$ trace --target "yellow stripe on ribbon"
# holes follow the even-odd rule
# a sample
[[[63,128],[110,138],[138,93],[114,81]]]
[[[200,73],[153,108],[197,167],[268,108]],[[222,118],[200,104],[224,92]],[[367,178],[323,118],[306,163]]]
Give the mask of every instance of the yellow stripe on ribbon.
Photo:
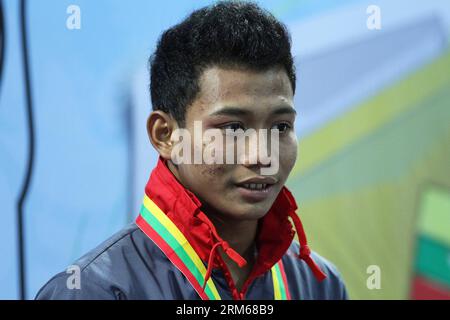
[[[276,269],[276,265],[274,265],[271,269],[272,277],[273,281],[274,293],[274,299],[277,300],[282,300],[282,296],[280,283],[278,277]]]
[[[190,258],[204,279],[206,274],[206,269],[202,261],[198,255],[192,247],[188,241],[178,228],[162,210],[146,195],[144,197],[143,203],[147,210],[152,213],[155,217],[172,235],[183,248]],[[216,300],[222,300],[211,278],[207,280],[207,285],[211,290]],[[203,286],[203,283],[199,284]]]

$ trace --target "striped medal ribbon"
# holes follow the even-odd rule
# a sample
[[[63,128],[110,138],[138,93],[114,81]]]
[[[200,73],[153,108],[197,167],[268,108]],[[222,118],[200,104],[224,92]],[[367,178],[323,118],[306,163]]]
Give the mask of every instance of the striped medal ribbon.
[[[180,270],[203,300],[222,300],[211,277],[208,280],[204,290],[202,289],[206,273],[206,268],[199,256],[179,229],[161,209],[145,194],[140,213],[135,222],[138,226],[163,252],[172,263]],[[275,300],[290,300],[290,296],[288,288],[286,276],[281,259],[271,269]]]

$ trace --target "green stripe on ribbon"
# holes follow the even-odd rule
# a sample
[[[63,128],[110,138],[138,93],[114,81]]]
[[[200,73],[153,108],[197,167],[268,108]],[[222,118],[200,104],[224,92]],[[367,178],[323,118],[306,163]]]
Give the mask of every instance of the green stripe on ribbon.
[[[280,262],[278,262],[278,263],[274,265],[276,275],[278,279],[279,289],[281,293],[281,300],[287,300],[286,288],[285,287],[283,278],[281,274],[280,265],[279,267]]]
[[[203,276],[187,253],[186,252],[183,247],[163,225],[159,221],[143,204],[140,213],[146,222],[154,229],[174,251],[180,259],[192,273],[199,284],[201,288],[202,287],[204,280]],[[209,286],[205,286],[205,291],[206,295],[212,300],[216,300]]]

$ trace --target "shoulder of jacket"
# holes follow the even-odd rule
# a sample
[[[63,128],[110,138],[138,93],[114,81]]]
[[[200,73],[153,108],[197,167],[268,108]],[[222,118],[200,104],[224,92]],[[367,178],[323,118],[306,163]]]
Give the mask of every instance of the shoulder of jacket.
[[[337,267],[330,261],[314,251],[311,252],[311,257],[319,267],[328,277],[320,283],[315,278],[312,272],[306,263],[302,260],[298,258],[298,256],[300,245],[298,241],[294,240],[285,255],[284,259],[287,263],[288,267],[295,268],[294,273],[299,275],[303,280],[312,283],[316,289],[320,291],[323,290],[327,291],[326,295],[333,299],[348,299],[347,293],[343,278]]]

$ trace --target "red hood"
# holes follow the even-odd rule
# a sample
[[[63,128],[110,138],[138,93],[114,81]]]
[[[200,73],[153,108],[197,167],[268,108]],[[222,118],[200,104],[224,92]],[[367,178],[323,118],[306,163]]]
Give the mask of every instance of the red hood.
[[[146,195],[154,201],[163,212],[168,216],[184,235],[202,260],[208,263],[208,269],[222,267],[229,283],[233,288],[233,293],[237,293],[229,272],[220,256],[212,254],[214,250],[220,243],[228,255],[240,265],[246,261],[236,253],[217,233],[216,229],[209,218],[200,209],[201,203],[194,194],[182,186],[160,157],[157,164],[152,172],[145,189]],[[283,187],[268,213],[261,219],[257,237],[258,258],[248,279],[242,290],[244,292],[253,279],[266,272],[281,259],[288,249],[293,240],[295,233],[288,218],[291,217],[297,230],[301,247],[299,256],[308,264],[318,279],[322,280],[325,276],[310,257],[310,253],[300,220],[295,212],[297,208],[295,200],[287,188]]]

